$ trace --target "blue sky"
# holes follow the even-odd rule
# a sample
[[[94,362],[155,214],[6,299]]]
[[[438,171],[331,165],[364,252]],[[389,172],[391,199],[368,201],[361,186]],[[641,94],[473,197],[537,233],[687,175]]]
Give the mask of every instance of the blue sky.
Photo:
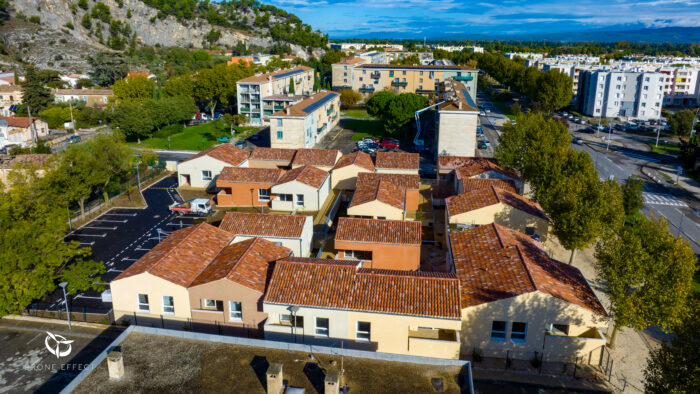
[[[263,0],[295,14],[314,28],[329,34],[331,38],[354,37],[364,37],[374,34],[382,36],[390,35],[396,38],[436,38],[459,35],[463,38],[480,34],[505,36],[510,35],[552,33],[599,29],[615,29],[626,30],[634,28],[680,26],[700,26],[700,0],[656,0],[646,1],[612,0],[548,1],[485,0],[267,0]]]

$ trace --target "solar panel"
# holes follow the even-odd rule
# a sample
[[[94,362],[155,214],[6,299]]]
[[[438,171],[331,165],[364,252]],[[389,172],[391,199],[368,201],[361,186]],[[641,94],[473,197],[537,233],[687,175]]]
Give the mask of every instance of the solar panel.
[[[462,89],[463,95],[464,95],[468,105],[472,106],[472,107],[476,108],[476,106],[471,97],[466,89]]]
[[[325,96],[317,101],[302,109],[303,112],[310,113],[324,104],[331,100],[336,95],[332,94],[328,94]]]
[[[296,70],[287,72],[274,76],[274,79],[282,78],[287,76],[294,75],[300,73],[302,73],[306,70],[301,69],[300,70]]]

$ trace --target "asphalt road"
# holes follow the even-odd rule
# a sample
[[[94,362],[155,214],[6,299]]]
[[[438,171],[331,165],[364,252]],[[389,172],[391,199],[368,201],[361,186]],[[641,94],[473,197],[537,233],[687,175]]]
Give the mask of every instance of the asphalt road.
[[[115,208],[68,234],[66,240],[75,241],[92,248],[92,259],[104,262],[108,271],[101,276],[107,284],[146,253],[174,230],[192,225],[195,221],[195,217],[177,216],[169,211],[169,205],[176,201],[183,201],[176,190],[178,178],[169,176],[142,191],[148,207],[144,209]],[[103,303],[99,292],[85,291],[69,297],[71,311],[79,311],[86,307],[88,312],[106,311],[111,309],[111,303]],[[58,289],[48,295],[42,302],[48,303],[50,308],[58,308],[63,300],[62,292]]]

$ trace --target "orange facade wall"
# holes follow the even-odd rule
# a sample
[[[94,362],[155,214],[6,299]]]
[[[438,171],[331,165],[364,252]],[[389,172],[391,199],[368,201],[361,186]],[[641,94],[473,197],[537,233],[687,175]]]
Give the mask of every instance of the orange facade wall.
[[[413,271],[418,270],[420,266],[420,245],[392,245],[341,241],[335,240],[335,249],[338,250],[337,258],[345,258],[344,250],[367,251],[372,251],[372,262],[363,266],[366,268],[383,269]]]
[[[267,314],[262,311],[262,293],[225,279],[223,279],[201,285],[192,287],[188,289],[192,318],[193,322],[215,325],[228,325],[236,327],[246,327],[258,330],[267,317]],[[240,302],[242,307],[242,318],[239,320],[232,320],[230,316],[229,301]],[[203,299],[208,299],[222,301],[223,305],[223,311],[207,310],[203,304]]]
[[[217,195],[217,202],[218,206],[225,207],[256,206],[256,207],[263,206],[270,207],[270,201],[261,201],[259,198],[259,189],[263,188],[269,190],[272,186],[272,184],[250,183],[241,183],[225,182],[217,181],[217,188],[223,188],[224,190]]]
[[[417,190],[407,190],[406,193],[406,210],[409,211],[418,211],[419,203],[419,191]]]

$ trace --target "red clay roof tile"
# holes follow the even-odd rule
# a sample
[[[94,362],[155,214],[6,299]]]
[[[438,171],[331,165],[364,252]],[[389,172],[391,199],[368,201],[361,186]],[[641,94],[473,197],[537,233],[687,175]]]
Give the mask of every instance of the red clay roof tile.
[[[275,184],[280,177],[284,174],[284,170],[278,169],[259,168],[237,167],[224,167],[221,173],[217,179],[217,183],[221,182],[232,183],[252,183]]]
[[[418,170],[419,168],[420,157],[418,153],[381,152],[377,152],[375,163],[375,168],[382,169],[403,169]]]
[[[350,202],[349,207],[360,205],[376,200],[381,202],[403,210],[404,208],[404,197],[405,189],[387,181],[382,181],[375,183],[366,183],[358,184]]]
[[[420,176],[416,174],[403,174],[381,173],[358,173],[356,185],[367,183],[372,184],[377,184],[381,180],[387,181],[396,185],[404,189],[417,190],[420,188]]]
[[[291,162],[294,158],[297,151],[296,149],[275,148],[259,147],[255,147],[250,155],[250,160],[259,160],[282,161],[287,161]]]
[[[334,149],[298,149],[292,163],[294,165],[308,165],[315,166],[332,167],[335,165],[338,158],[339,151]]]
[[[446,198],[446,207],[449,217],[450,217],[482,208],[502,203],[529,214],[545,220],[549,220],[539,204],[515,193],[501,189],[491,185],[491,187],[482,189],[477,189],[454,196]]]
[[[375,167],[371,157],[369,154],[359,151],[344,155],[340,158],[336,164],[333,169],[337,169],[352,165],[355,165],[373,172],[375,171]]]
[[[237,166],[244,162],[248,158],[250,154],[247,150],[241,149],[232,144],[223,144],[198,153],[183,161],[183,163],[193,160],[206,155],[229,164],[233,166]]]
[[[272,214],[232,212],[227,212],[224,217],[219,227],[228,232],[235,235],[243,235],[263,237],[272,237],[295,238],[301,237],[307,217],[300,215]]]
[[[318,189],[322,186],[329,174],[328,172],[312,166],[307,165],[293,169],[288,171],[278,180],[276,184],[279,185],[290,182],[296,181]]]
[[[393,244],[420,246],[421,242],[421,221],[415,221],[389,220],[371,219],[340,217],[338,221],[335,241]]]
[[[513,193],[517,193],[514,182],[510,180],[494,178],[466,178],[461,181],[465,193],[468,192],[479,189],[487,189],[493,187],[508,191]]]

